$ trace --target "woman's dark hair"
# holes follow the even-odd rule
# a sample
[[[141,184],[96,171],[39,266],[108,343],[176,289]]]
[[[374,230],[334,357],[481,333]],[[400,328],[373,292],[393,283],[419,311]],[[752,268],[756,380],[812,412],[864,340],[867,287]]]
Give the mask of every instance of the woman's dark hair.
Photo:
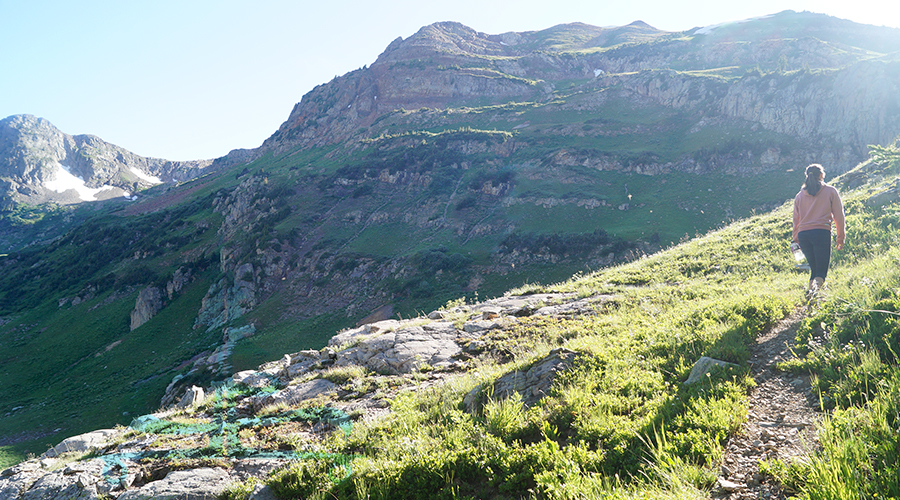
[[[819,164],[811,164],[806,169],[806,180],[804,187],[811,196],[815,196],[824,184],[824,168]]]

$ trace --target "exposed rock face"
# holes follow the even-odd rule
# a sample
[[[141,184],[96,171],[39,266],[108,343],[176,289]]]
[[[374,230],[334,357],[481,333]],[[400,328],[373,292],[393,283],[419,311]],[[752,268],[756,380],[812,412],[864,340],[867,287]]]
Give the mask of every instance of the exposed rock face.
[[[209,160],[177,162],[160,159],[142,157],[90,135],[71,136],[60,131],[45,119],[27,115],[14,115],[0,121],[0,193],[4,209],[14,201],[35,204],[49,202],[70,203],[115,197],[163,182],[177,182],[194,178],[213,163]],[[56,192],[51,183],[68,173],[82,181],[86,189],[101,190],[93,194],[78,195],[74,190]]]
[[[214,468],[201,468],[192,470],[178,471],[172,471],[162,480],[152,482],[139,489],[128,491],[119,496],[117,500],[146,500],[166,498],[189,498],[193,500],[215,500],[228,484],[234,481],[224,469]]]
[[[191,272],[179,267],[173,274],[172,279],[167,282],[165,290],[154,286],[149,286],[140,291],[136,300],[135,307],[131,314],[131,330],[138,328],[154,317],[166,305],[167,301],[171,301],[191,279]],[[75,306],[75,299],[71,301]]]
[[[335,363],[340,366],[354,364],[361,365],[379,373],[410,373],[424,366],[441,367],[449,366],[453,361],[453,356],[462,352],[458,342],[464,333],[456,329],[452,324],[444,322],[436,322],[422,327],[409,327],[376,335],[360,340],[358,346],[339,352]]]
[[[525,370],[518,370],[505,374],[494,382],[489,393],[491,398],[498,399],[506,399],[518,395],[526,407],[530,407],[550,392],[551,386],[556,379],[557,375],[568,370],[575,364],[578,354],[574,351],[562,348],[557,348]],[[468,394],[464,401],[468,412],[477,412],[482,401],[478,400],[485,394],[484,388],[478,387]]]
[[[177,293],[189,282],[191,277],[190,272],[186,272],[181,267],[174,272],[171,280],[167,282],[166,293],[169,300],[172,300]]]
[[[158,287],[152,286],[148,286],[140,291],[136,300],[135,307],[131,314],[131,330],[135,330],[156,315],[163,306],[162,302],[163,292]]]
[[[894,56],[872,59],[872,53],[888,54],[900,50],[900,30],[866,27],[816,14],[785,12],[766,19],[746,21],[743,25],[670,34],[639,22],[619,28],[601,28],[576,23],[534,32],[487,35],[457,23],[442,22],[427,26],[406,40],[399,38],[392,42],[371,66],[356,70],[312,90],[295,106],[287,120],[261,149],[283,151],[293,148],[342,143],[360,136],[360,130],[419,109],[460,110],[475,98],[480,103],[520,102],[536,106],[558,96],[560,82],[584,81],[577,104],[562,104],[573,111],[601,113],[610,102],[626,101],[638,108],[660,105],[676,110],[690,111],[686,118],[697,131],[710,126],[753,126],[818,144],[813,149],[783,152],[786,161],[807,162],[806,154],[846,171],[865,156],[867,144],[887,144],[900,134],[900,91],[900,64]],[[642,160],[641,171],[631,169],[616,153],[590,157],[588,162],[606,164],[606,168],[652,174],[674,170],[695,171],[722,168],[721,164]],[[757,68],[744,74],[721,76],[715,72],[729,67]],[[560,134],[587,135],[575,127]]]
[[[256,288],[254,282],[250,279],[244,279],[243,276],[252,276],[253,266],[249,263],[237,268],[240,273],[231,284],[224,278],[212,285],[202,301],[200,310],[194,326],[199,327],[204,327],[208,330],[215,329],[243,316],[248,311],[256,305]]]
[[[31,487],[21,498],[25,500],[55,499],[62,500],[77,500],[100,499],[97,477],[104,466],[100,459],[86,462],[73,464],[45,475],[36,481]]]

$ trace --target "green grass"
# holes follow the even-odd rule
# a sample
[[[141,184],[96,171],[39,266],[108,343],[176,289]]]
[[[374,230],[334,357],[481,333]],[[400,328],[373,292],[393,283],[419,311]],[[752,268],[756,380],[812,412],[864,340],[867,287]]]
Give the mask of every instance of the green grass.
[[[514,401],[489,401],[481,416],[467,413],[458,406],[464,394],[510,369],[502,366],[486,367],[479,377],[469,377],[430,392],[398,397],[392,405],[394,411],[385,421],[359,425],[346,438],[336,438],[331,452],[360,452],[363,456],[353,462],[350,477],[323,485],[327,497],[356,498],[363,489],[369,498],[428,497],[435,498],[502,498],[528,491],[545,498],[636,496],[667,497],[675,491],[694,498],[711,485],[725,438],[736,431],[746,415],[746,390],[753,384],[745,369],[723,371],[696,387],[681,386],[694,359],[707,354],[746,365],[749,342],[790,310],[804,279],[796,274],[783,249],[786,208],[774,214],[755,218],[747,238],[748,223],[738,224],[662,254],[542,289],[590,294],[601,291],[615,295],[614,303],[601,315],[551,321],[539,319],[525,320],[508,335],[493,341],[512,350],[520,367],[558,345],[583,353],[577,369],[562,377],[552,393],[533,408],[525,409]],[[317,480],[306,469],[297,480],[303,485]],[[722,259],[734,265],[722,268]]]
[[[747,391],[755,384],[746,365],[754,339],[801,303],[807,275],[796,269],[787,251],[790,231],[790,203],[773,211],[748,218],[638,261],[579,276],[554,285],[527,285],[518,292],[565,291],[586,297],[600,293],[612,296],[595,314],[565,319],[530,318],[484,339],[494,348],[507,350],[513,358],[509,364],[482,362],[477,370],[425,391],[403,393],[392,402],[392,413],[381,421],[356,424],[351,434],[336,434],[325,444],[327,452],[357,456],[335,475],[335,464],[322,463],[284,470],[270,479],[285,495],[314,494],[326,498],[707,498],[717,476],[725,442],[747,418]],[[872,209],[860,202],[881,188],[877,185],[843,192],[854,243],[835,255],[829,292],[818,300],[798,332],[798,357],[782,368],[812,372],[825,403],[835,411],[821,423],[822,450],[802,463],[766,462],[762,468],[799,491],[801,499],[897,497],[900,373],[896,352],[900,352],[900,272],[896,206]],[[496,400],[486,388],[502,374],[525,369],[555,346],[579,352],[576,368],[560,376],[550,393],[529,409],[516,397]],[[682,385],[694,361],[704,355],[730,361],[739,367],[719,370],[695,386]],[[465,412],[461,400],[473,390],[482,391],[480,411]]]
[[[18,446],[0,446],[0,471],[21,462],[27,459],[26,454],[20,450]]]
[[[86,314],[89,309],[104,302],[105,295],[75,306],[57,308],[55,304],[46,304],[22,316],[19,321],[4,326],[5,340],[16,334],[15,356],[4,360],[0,380],[2,401],[15,401],[20,408],[0,422],[0,433],[7,437],[43,433],[45,437],[27,439],[15,446],[20,452],[39,454],[65,437],[96,429],[99,421],[110,427],[117,423],[126,424],[135,416],[157,408],[164,389],[177,373],[174,369],[185,359],[220,342],[218,334],[206,335],[193,331],[192,319],[209,284],[209,280],[201,279],[187,287],[177,299],[152,320],[135,331],[129,332],[128,316],[134,305],[136,293],[121,297]],[[34,324],[47,326],[28,329]]]

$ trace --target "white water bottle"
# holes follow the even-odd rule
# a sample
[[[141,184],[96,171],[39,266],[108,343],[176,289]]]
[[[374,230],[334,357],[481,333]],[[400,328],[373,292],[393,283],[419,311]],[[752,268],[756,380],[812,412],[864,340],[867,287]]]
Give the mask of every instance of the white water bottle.
[[[798,264],[806,258],[802,251],[800,245],[796,242],[792,242],[790,248],[793,255]]]

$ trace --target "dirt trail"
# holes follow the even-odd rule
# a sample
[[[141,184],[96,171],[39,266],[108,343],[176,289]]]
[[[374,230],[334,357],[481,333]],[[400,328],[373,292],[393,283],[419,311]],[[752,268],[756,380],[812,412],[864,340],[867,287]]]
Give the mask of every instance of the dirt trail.
[[[818,445],[815,434],[815,425],[821,415],[818,398],[811,388],[809,376],[800,376],[779,371],[776,367],[777,363],[792,356],[790,351],[799,322],[806,310],[799,309],[758,338],[751,350],[750,362],[752,374],[758,385],[750,391],[748,420],[737,435],[730,438],[727,444],[718,484],[713,493],[713,499],[787,499],[792,492],[787,492],[771,478],[761,475],[758,464],[760,460],[778,458],[786,461],[811,454]]]

